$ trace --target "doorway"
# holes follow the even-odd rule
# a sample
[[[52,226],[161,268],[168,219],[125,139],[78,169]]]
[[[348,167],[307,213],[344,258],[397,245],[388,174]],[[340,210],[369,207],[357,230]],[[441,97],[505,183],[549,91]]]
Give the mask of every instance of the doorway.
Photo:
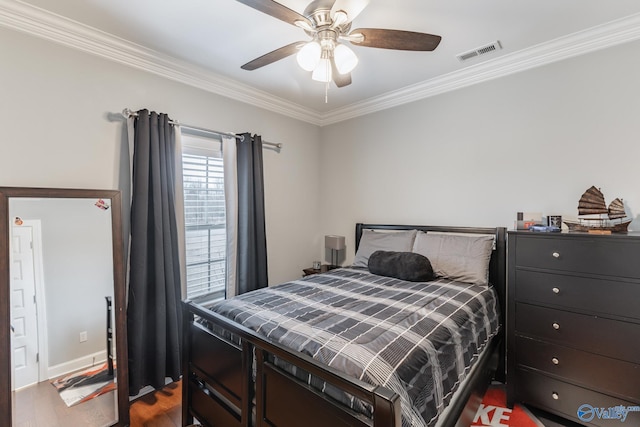
[[[12,390],[18,390],[35,384],[47,378],[46,312],[45,306],[42,255],[42,246],[41,225],[39,220],[23,220],[18,217],[12,220],[10,247],[11,302],[11,333]]]

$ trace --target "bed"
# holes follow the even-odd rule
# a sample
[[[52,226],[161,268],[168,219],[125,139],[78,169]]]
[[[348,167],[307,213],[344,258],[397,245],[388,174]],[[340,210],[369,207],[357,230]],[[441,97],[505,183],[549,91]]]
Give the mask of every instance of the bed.
[[[506,249],[504,228],[486,228],[356,224],[356,256],[353,265],[252,292],[210,306],[184,301],[183,396],[183,426],[197,421],[206,426],[271,426],[286,427],[301,426],[440,427],[469,426],[490,380],[504,380],[504,343],[503,339]],[[371,256],[380,256],[379,249],[395,255],[417,252],[429,258],[438,277],[430,281],[398,279],[393,273],[371,274],[367,263]],[[476,269],[476,256],[469,265],[467,255],[445,253],[453,247],[463,252],[481,247],[487,270]]]

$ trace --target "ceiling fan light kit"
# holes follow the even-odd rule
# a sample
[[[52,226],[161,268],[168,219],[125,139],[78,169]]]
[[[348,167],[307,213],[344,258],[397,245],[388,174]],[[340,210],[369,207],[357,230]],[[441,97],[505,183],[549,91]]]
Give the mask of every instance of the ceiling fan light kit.
[[[312,78],[313,80],[327,83],[331,81],[333,71],[332,60],[335,64],[335,68],[337,72],[344,75],[349,73],[358,65],[358,59],[355,53],[347,46],[340,43],[336,43],[329,35],[329,38],[322,38],[320,42],[314,40],[305,44],[298,52],[296,58],[299,65],[304,71],[312,71]]]
[[[441,40],[440,36],[409,31],[368,28],[357,29],[350,32],[353,19],[367,6],[369,0],[313,0],[306,8],[304,12],[300,14],[273,0],[236,0],[254,9],[303,29],[313,39],[308,42],[298,42],[282,47],[244,64],[242,68],[246,70],[254,70],[294,54],[299,65],[303,70],[312,72],[312,79],[328,85],[332,80],[339,88],[351,84],[351,73],[358,64],[358,58],[353,50],[342,42],[347,42],[363,47],[415,51],[433,51]]]

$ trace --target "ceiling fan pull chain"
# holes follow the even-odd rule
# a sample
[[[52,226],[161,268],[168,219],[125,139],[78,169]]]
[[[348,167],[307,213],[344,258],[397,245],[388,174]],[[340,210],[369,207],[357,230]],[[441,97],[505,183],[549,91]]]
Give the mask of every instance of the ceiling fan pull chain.
[[[332,72],[330,64],[330,61],[326,61],[326,73],[327,79],[325,85],[325,102],[327,105],[328,101],[328,93],[330,82],[332,79]]]

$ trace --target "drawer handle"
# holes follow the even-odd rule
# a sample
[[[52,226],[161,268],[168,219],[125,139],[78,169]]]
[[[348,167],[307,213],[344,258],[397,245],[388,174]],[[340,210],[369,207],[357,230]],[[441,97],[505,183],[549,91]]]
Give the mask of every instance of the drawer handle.
[[[559,330],[560,329],[560,325],[557,323],[555,321],[552,325],[552,326],[555,330]]]
[[[554,294],[558,294],[560,293],[560,289],[556,287],[552,288],[552,290]]]
[[[559,359],[555,357],[554,357],[551,359],[553,364],[555,365],[559,365]]]
[[[552,398],[555,400],[559,400],[559,394],[556,392],[552,392]]]
[[[558,252],[554,252],[553,251],[552,256],[557,259],[558,258],[560,257],[560,253]]]

